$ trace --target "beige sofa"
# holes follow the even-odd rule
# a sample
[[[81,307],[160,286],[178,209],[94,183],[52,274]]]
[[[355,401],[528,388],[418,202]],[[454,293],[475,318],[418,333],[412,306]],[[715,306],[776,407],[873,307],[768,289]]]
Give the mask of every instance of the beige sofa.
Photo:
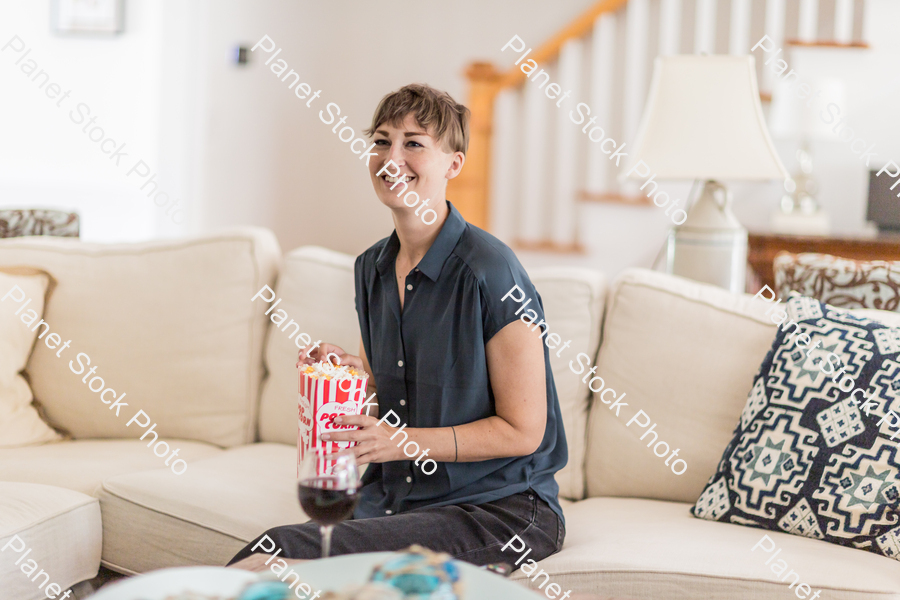
[[[358,344],[351,257],[319,248],[299,248],[282,257],[272,234],[262,229],[243,229],[202,238],[131,245],[100,246],[65,240],[23,239],[0,242],[0,266],[29,265],[47,270],[57,281],[43,318],[73,345],[61,360],[38,344],[26,371],[50,421],[72,433],[73,440],[0,451],[0,481],[45,485],[42,498],[57,493],[87,530],[84,543],[69,539],[70,551],[56,557],[60,567],[76,572],[65,560],[102,538],[102,563],[119,572],[136,573],[177,565],[221,564],[267,527],[306,520],[296,501],[296,344],[264,314],[272,305],[253,297],[265,284],[275,288],[280,309],[308,335],[356,350]],[[760,301],[650,271],[628,270],[608,286],[599,272],[561,267],[531,271],[553,330],[573,344],[559,359],[551,352],[569,447],[569,465],[558,474],[568,531],[564,549],[540,564],[562,588],[632,598],[786,598],[793,595],[751,550],[763,531],[691,518],[688,511],[713,471],[739,417],[753,378],[775,334]],[[900,598],[900,563],[868,553],[782,533],[768,532],[801,579],[827,599]],[[129,405],[118,418],[68,367],[79,351],[87,354],[109,386],[126,393]],[[650,415],[658,433],[689,465],[683,475],[676,475],[639,440],[643,430],[625,423],[639,409]],[[630,405],[617,417],[568,366],[583,351],[600,367],[596,373]],[[61,536],[38,517],[20,526],[34,547],[51,547]],[[160,440],[178,451],[188,468],[179,476],[152,451]],[[151,435],[137,422],[125,423],[140,409],[156,424]],[[14,583],[15,574],[0,569],[0,590]],[[90,517],[94,499],[98,500],[102,519]]]

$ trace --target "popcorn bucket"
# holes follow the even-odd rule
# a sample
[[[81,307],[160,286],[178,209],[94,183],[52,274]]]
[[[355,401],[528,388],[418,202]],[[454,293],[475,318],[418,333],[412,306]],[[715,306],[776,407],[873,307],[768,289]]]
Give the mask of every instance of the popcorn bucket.
[[[367,375],[359,376],[354,374],[359,372],[353,368],[324,366],[322,362],[311,366],[302,365],[299,371],[298,423],[298,478],[300,464],[309,448],[321,448],[327,453],[336,453],[344,449],[354,446],[356,442],[340,441],[323,441],[320,434],[342,430],[355,430],[359,427],[346,425],[340,426],[334,423],[335,418],[344,415],[357,415],[365,401],[365,392],[367,384]],[[327,460],[321,475],[330,474],[334,461]]]

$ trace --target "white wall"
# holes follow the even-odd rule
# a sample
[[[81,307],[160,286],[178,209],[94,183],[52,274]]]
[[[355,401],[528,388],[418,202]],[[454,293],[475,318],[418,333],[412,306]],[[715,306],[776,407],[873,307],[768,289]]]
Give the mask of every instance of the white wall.
[[[82,236],[86,239],[108,241],[148,238],[160,233],[160,210],[137,189],[141,182],[133,173],[129,180],[124,173],[140,158],[152,166],[157,165],[160,148],[161,55],[164,42],[163,4],[158,2],[134,2],[127,5],[125,34],[114,36],[61,36],[50,32],[49,2],[6,2],[0,5],[0,47],[18,35],[32,52],[15,65],[24,52],[14,53],[15,44],[0,53],[0,127],[4,143],[0,145],[0,207],[42,207],[78,210],[82,219]],[[126,145],[118,169],[74,120],[81,120],[78,103],[85,103],[107,136]],[[45,81],[41,75],[35,83],[21,71],[31,58],[39,65],[32,78],[42,69],[71,96],[63,100],[50,100],[37,85]]]

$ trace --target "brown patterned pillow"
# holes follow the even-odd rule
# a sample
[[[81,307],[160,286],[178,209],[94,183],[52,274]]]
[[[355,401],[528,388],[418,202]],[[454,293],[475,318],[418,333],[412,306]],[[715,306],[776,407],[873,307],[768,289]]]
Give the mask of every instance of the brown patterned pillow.
[[[837,307],[852,308],[870,308],[900,312],[900,262],[884,261],[862,261],[842,258],[824,254],[810,253],[793,254],[781,251],[774,259],[775,285],[778,296],[786,300],[791,290]]]
[[[0,210],[0,238],[7,238],[29,236],[79,237],[79,219],[78,214],[54,210],[36,209],[28,209],[24,210]]]

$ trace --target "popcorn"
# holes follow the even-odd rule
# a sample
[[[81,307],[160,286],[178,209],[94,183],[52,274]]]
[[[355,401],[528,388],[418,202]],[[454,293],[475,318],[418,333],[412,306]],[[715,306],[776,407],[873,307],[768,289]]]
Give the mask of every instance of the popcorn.
[[[325,378],[326,380],[337,379],[345,379],[357,377],[367,378],[367,374],[363,371],[360,371],[354,367],[347,365],[334,365],[327,361],[322,361],[300,368],[302,374],[312,378]]]
[[[325,441],[320,438],[322,433],[343,430],[356,430],[356,426],[334,424],[335,419],[341,415],[361,415],[366,396],[365,393],[368,375],[365,371],[346,365],[333,365],[328,361],[322,361],[309,365],[299,365],[298,429],[298,477],[299,475],[299,463],[310,448],[322,448],[328,453],[334,453],[353,446],[356,442],[340,441]]]

